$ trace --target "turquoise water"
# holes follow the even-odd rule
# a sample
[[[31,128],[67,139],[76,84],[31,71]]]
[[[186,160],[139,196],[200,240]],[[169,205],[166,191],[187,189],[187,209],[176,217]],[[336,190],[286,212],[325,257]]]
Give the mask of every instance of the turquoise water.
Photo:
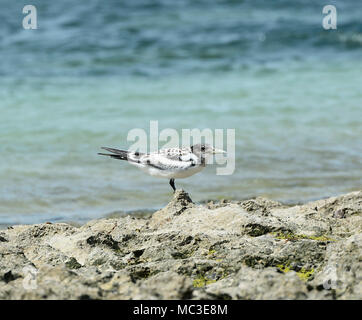
[[[38,9],[39,30],[21,30],[22,3],[11,3],[0,11],[0,21],[5,21],[4,28],[0,28],[0,115],[0,225],[48,221],[86,221],[116,211],[156,208],[166,205],[172,194],[167,181],[146,176],[136,169],[120,162],[98,156],[100,146],[128,147],[127,134],[133,128],[149,129],[149,120],[158,120],[160,129],[205,128],[236,128],[236,170],[232,176],[216,176],[214,166],[186,180],[176,181],[176,185],[187,190],[195,201],[224,198],[242,199],[255,196],[264,196],[287,202],[300,202],[361,189],[362,175],[362,75],[362,23],[360,17],[362,5],[359,1],[338,2],[338,28],[335,32],[322,30],[322,1],[274,1],[216,1],[211,4],[207,1],[138,1],[107,1],[88,1],[87,5],[68,1],[57,3],[34,1]]]

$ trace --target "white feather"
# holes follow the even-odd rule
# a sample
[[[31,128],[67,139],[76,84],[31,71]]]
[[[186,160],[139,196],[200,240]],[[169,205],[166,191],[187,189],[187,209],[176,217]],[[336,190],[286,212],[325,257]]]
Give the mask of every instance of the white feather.
[[[137,156],[133,153],[128,155],[129,159],[128,161],[142,170],[152,176],[170,179],[177,179],[189,177],[203,170],[204,166],[201,162],[201,160],[187,148],[179,149],[174,148],[172,149],[163,149],[158,152]]]

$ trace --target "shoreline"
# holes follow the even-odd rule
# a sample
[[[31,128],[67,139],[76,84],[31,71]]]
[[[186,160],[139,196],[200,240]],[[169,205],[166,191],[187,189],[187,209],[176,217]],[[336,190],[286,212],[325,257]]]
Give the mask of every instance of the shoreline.
[[[129,215],[96,219],[78,227],[65,223],[46,223],[30,225],[16,225],[0,231],[0,299],[362,299],[362,288],[358,276],[360,263],[362,236],[362,190],[335,197],[314,201],[301,205],[287,205],[261,197],[240,201],[224,201],[195,204],[184,190],[177,190],[169,204],[145,218]]]
[[[14,214],[20,217],[17,221],[26,220],[35,220],[32,222],[23,223],[17,222],[1,223],[1,213],[0,216],[0,231],[5,230],[9,227],[19,225],[32,225],[46,223],[65,223],[73,226],[80,227],[94,220],[109,219],[114,218],[116,219],[128,216],[132,216],[138,218],[150,218],[152,214],[162,209],[162,206],[149,208],[141,207],[134,209],[124,209],[114,210],[91,217],[80,219],[81,218],[73,219],[59,216],[54,220],[51,219],[51,215],[49,215],[49,219],[45,218],[37,218],[38,214],[37,213],[27,214]],[[210,203],[240,203],[244,201],[257,199],[258,198],[263,198],[265,197],[256,195],[251,197],[231,198],[226,198],[221,196],[218,198],[206,199],[195,202],[195,204],[206,206]],[[316,197],[310,198],[305,201],[292,199],[284,201],[268,197],[264,198],[275,201],[287,207],[302,205],[306,203],[312,202],[338,196],[336,193],[335,195],[325,196],[320,198]],[[347,193],[359,191],[357,190],[352,190]],[[41,213],[40,216],[46,215],[45,213]],[[8,217],[10,213],[5,216]],[[172,196],[170,198],[171,201]]]

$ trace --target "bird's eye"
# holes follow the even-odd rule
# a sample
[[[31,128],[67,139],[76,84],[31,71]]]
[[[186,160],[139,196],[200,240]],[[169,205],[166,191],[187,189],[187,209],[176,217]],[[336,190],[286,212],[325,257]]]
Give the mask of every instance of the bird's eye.
[[[205,151],[205,146],[201,146],[201,151]]]

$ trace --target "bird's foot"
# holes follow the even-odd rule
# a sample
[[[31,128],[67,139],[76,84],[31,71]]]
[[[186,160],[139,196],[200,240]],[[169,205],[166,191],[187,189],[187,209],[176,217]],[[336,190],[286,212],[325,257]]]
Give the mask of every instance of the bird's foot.
[[[174,179],[170,179],[169,183],[171,186],[173,190],[173,194],[174,192],[175,194],[176,190],[174,182]]]

